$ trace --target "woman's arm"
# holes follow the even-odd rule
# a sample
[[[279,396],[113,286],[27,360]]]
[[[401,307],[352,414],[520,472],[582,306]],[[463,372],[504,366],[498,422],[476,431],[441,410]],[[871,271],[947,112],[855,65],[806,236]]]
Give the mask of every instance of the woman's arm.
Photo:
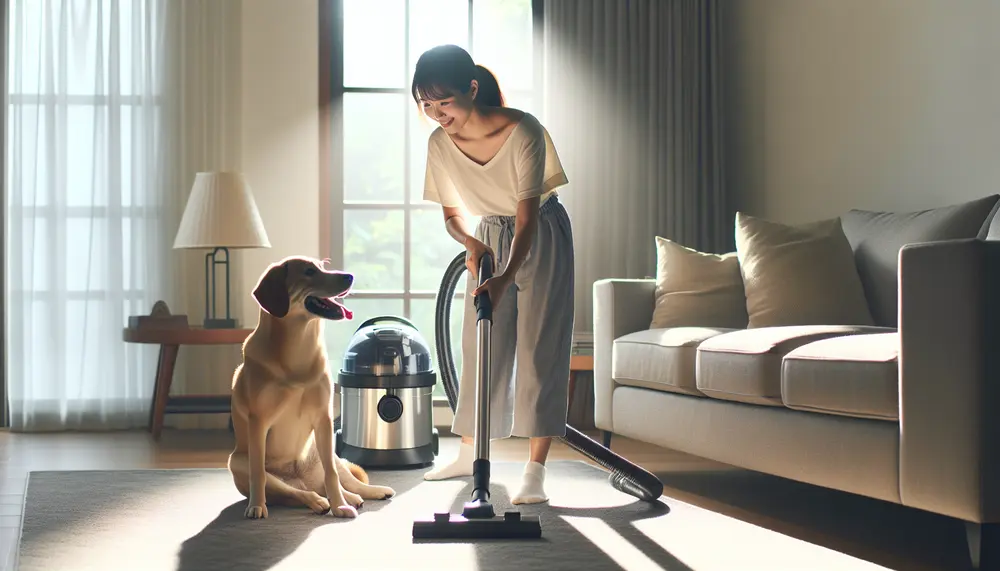
[[[493,262],[493,267],[495,272],[496,264],[495,254],[491,248],[476,238],[469,228],[463,211],[457,207],[443,207],[446,229],[453,239],[462,244],[466,251],[466,267],[474,279],[478,280],[480,259],[483,255],[489,253]]]
[[[463,211],[457,207],[450,207],[444,206],[443,212],[446,228],[450,236],[465,247],[467,248],[469,239],[473,237],[473,235],[467,224]]]
[[[506,279],[512,283],[517,273],[530,251],[534,239],[538,224],[540,201],[541,197],[536,196],[518,201],[516,216],[514,237],[512,241],[509,259],[506,267],[503,272]]]
[[[546,156],[546,147],[544,129],[535,120],[526,118],[521,120],[527,129],[527,136],[522,140],[516,160],[517,180],[515,191],[518,198],[515,220],[515,230],[509,260],[503,273],[506,281],[512,284],[517,273],[530,252],[537,231],[541,198],[544,188]]]

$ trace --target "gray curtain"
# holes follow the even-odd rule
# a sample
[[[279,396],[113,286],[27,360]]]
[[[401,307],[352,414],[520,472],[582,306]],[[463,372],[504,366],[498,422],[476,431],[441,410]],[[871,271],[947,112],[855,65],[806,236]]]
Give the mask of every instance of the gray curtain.
[[[655,275],[655,236],[662,236],[699,250],[719,253],[732,250],[734,210],[725,192],[719,63],[719,6],[715,0],[543,0],[543,51],[540,74],[544,99],[541,116],[560,153],[570,181],[560,194],[573,220],[576,247],[576,330],[582,339],[592,331],[592,283],[603,278],[640,278]]]

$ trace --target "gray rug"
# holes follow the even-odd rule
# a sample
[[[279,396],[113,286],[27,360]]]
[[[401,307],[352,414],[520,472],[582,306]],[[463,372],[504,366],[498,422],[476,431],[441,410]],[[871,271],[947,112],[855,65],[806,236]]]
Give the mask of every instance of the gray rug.
[[[474,543],[415,542],[411,536],[412,519],[428,517],[435,511],[458,511],[472,489],[467,480],[424,482],[421,471],[372,472],[373,481],[393,486],[399,494],[392,500],[367,502],[356,521],[313,515],[306,509],[270,507],[268,520],[244,520],[245,501],[235,489],[225,469],[31,472],[28,479],[17,568],[25,571],[91,570],[178,571],[215,570],[448,570],[571,570],[628,569],[676,571],[743,568],[790,569],[815,568],[816,556],[844,556],[667,498],[651,505],[616,491],[607,482],[606,473],[582,462],[550,462],[547,480],[550,503],[519,508],[522,513],[540,515],[543,528],[542,540],[482,541]],[[501,512],[510,507],[508,491],[518,483],[522,464],[500,463],[494,465],[494,501]],[[763,542],[764,550],[756,555],[745,546]]]

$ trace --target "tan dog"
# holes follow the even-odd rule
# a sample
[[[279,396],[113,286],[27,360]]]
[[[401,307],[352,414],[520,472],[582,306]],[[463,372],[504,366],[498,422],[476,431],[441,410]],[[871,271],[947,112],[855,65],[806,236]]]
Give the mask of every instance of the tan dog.
[[[364,499],[383,499],[395,495],[390,487],[369,485],[364,469],[335,456],[333,435],[334,417],[333,388],[322,331],[323,319],[336,321],[353,317],[338,299],[348,292],[353,282],[351,274],[325,270],[317,260],[300,257],[291,257],[270,266],[260,279],[253,293],[260,307],[259,323],[243,344],[243,363],[235,370],[232,388],[232,413],[236,444],[228,464],[237,488],[249,501],[245,516],[254,519],[268,517],[267,504],[306,506],[320,514],[329,512],[338,517],[355,517]]]

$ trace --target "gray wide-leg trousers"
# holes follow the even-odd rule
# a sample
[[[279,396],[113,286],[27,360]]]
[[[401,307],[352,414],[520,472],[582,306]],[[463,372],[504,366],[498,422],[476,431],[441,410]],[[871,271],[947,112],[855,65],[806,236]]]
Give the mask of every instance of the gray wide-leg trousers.
[[[494,309],[491,341],[491,439],[518,437],[560,437],[565,435],[572,336],[574,324],[574,253],[571,223],[567,212],[556,196],[551,196],[540,207],[537,233],[529,254],[519,270],[511,287]],[[474,436],[477,357],[477,322],[472,292],[479,283],[468,274],[462,335],[462,370],[460,376],[459,396],[452,429],[458,436]],[[511,216],[488,216],[482,218],[474,235],[494,250],[499,272],[507,265],[515,228],[515,218]]]

